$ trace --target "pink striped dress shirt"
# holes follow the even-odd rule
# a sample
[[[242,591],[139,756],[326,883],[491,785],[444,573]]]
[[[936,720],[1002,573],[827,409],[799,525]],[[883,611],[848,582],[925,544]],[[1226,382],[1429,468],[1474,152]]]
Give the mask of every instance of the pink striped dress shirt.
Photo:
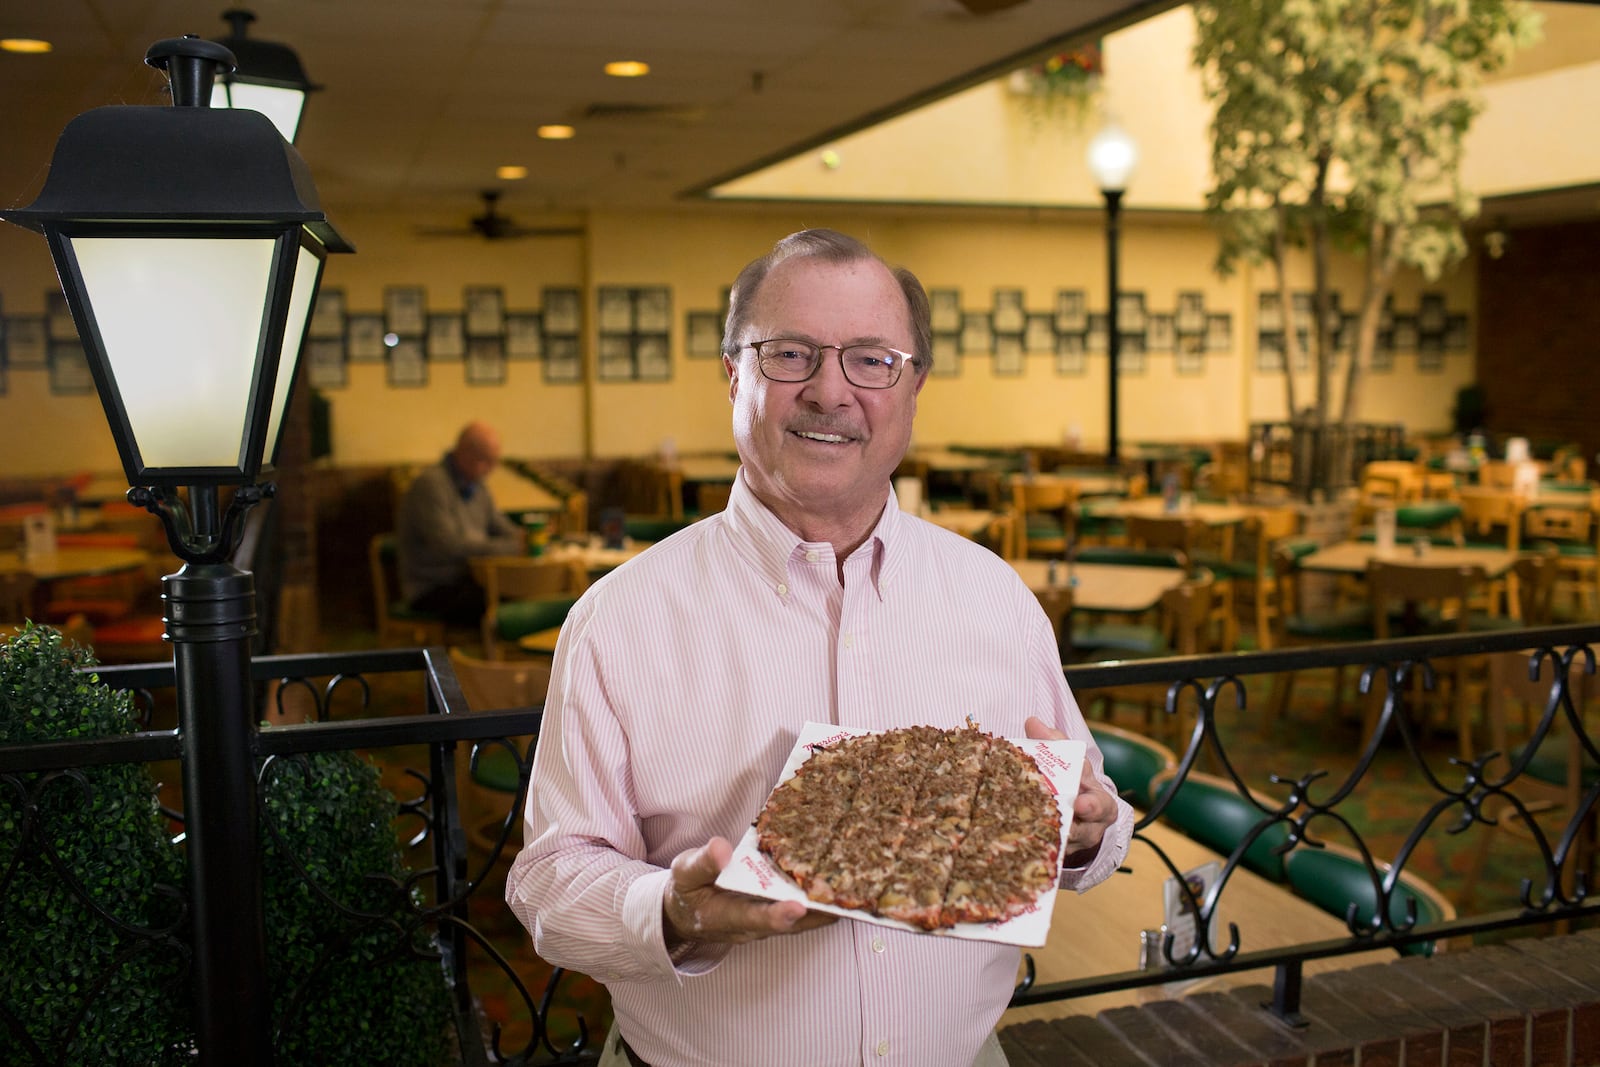
[[[1046,617],[1009,564],[985,548],[888,505],[871,537],[845,560],[842,586],[830,544],[802,542],[754,497],[740,477],[726,509],[670,537],[594,584],[563,624],[533,769],[525,841],[508,877],[507,900],[545,960],[606,983],[623,1036],[652,1065],[709,1064],[820,1067],[869,1064],[967,1067],[1007,1004],[1020,958],[1017,948],[905,933],[851,921],[737,946],[708,946],[675,961],[664,947],[661,906],[674,856],[719,835],[735,843],[758,813],[807,719],[875,730],[913,723],[956,728],[971,716],[987,732],[1019,738],[1030,714],[1090,743],[1090,765],[1115,796],[1063,674]],[[1131,832],[1132,811],[1119,800],[1119,815],[1090,867],[1063,872],[1062,886],[1082,891],[1105,879],[1123,859]]]

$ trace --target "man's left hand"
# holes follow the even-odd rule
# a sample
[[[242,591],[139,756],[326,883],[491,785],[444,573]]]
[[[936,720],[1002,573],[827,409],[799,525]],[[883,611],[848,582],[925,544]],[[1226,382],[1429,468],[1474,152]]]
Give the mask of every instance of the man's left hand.
[[[1085,866],[1094,859],[1105,831],[1115,822],[1118,812],[1117,803],[1086,766],[1080,779],[1079,792],[1073,803],[1073,814],[1062,866],[1069,869]],[[1037,717],[1029,717],[1025,724],[1025,734],[1028,738],[1042,740],[1066,740],[1067,736]]]

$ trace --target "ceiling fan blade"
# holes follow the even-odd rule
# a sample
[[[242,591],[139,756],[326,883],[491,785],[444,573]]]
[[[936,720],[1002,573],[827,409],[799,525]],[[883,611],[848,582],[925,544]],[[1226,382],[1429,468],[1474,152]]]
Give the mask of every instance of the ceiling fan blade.
[[[1019,5],[1027,0],[957,0],[969,13],[980,16],[992,14]]]

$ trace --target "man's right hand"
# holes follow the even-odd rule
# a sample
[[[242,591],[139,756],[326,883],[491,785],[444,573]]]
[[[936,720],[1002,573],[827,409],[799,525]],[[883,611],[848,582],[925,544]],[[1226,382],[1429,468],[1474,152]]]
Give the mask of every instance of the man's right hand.
[[[705,846],[680,853],[672,862],[672,881],[663,902],[663,920],[666,943],[669,952],[686,942],[742,943],[776,935],[798,933],[835,922],[837,917],[826,913],[809,911],[798,901],[774,902],[719,888],[714,882],[733,854],[729,841],[719,837],[711,839]]]

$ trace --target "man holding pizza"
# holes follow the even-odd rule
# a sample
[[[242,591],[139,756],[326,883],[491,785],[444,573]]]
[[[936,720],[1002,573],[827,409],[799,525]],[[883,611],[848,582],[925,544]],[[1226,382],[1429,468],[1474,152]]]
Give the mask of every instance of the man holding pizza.
[[[743,270],[732,288],[723,349],[741,468],[725,511],[687,527],[594,584],[567,618],[558,645],[526,814],[526,844],[509,873],[506,898],[544,959],[606,983],[617,1015],[601,1064],[994,1066],[1005,1062],[992,1031],[1014,987],[1018,948],[899,931],[722,890],[714,884],[736,841],[760,812],[807,720],[872,732],[917,724],[952,730],[972,723],[993,736],[1081,738],[1089,753],[1062,860],[1061,887],[1085,891],[1118,867],[1131,837],[1132,811],[1117,797],[1060,668],[1056,638],[1036,600],[1003,559],[967,540],[899,510],[890,479],[906,450],[931,358],[929,303],[920,282],[845,234],[813,229],[789,236]]]

